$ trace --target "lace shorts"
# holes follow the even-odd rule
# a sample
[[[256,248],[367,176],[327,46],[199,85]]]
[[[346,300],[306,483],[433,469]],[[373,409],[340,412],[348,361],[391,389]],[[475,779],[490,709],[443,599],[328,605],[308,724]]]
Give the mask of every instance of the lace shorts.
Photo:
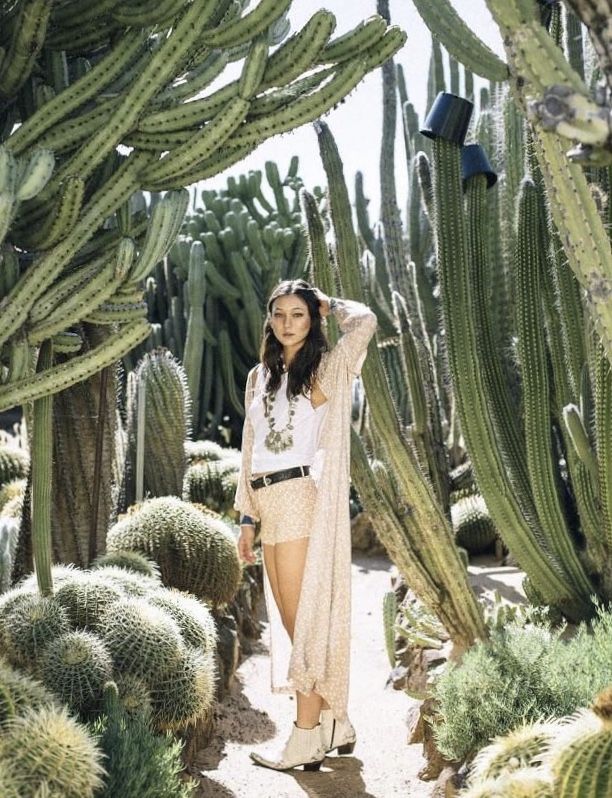
[[[260,518],[260,541],[265,544],[273,544],[310,536],[312,518],[317,492],[316,484],[310,475],[281,481],[254,491]]]

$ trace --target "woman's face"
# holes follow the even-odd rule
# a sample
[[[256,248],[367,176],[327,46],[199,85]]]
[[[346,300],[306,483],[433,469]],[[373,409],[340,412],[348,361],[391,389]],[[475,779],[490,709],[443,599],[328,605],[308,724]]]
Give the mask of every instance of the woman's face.
[[[306,302],[294,293],[280,296],[273,301],[271,312],[270,324],[276,337],[286,350],[295,351],[301,347],[307,337],[311,327],[311,320]]]

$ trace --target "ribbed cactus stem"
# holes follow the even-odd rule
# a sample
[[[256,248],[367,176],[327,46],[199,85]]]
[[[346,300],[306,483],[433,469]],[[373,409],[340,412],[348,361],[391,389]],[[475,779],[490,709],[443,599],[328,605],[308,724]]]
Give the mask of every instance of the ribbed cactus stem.
[[[515,271],[517,286],[517,329],[519,340],[519,355],[523,387],[527,459],[534,500],[543,535],[547,546],[565,572],[573,590],[587,602],[593,589],[577,556],[562,506],[556,466],[554,459],[550,412],[550,390],[548,374],[544,326],[542,322],[542,284],[544,268],[545,239],[540,231],[544,215],[539,191],[530,179],[525,179],[519,193]]]
[[[206,294],[206,265],[204,248],[201,241],[194,241],[191,246],[189,261],[189,271],[187,288],[189,297],[189,313],[183,363],[187,376],[193,411],[192,415],[194,428],[198,424],[199,414],[199,390],[203,357],[205,320],[204,319],[204,305]]]
[[[53,399],[49,393],[34,401],[33,414],[31,481],[32,479],[32,506],[31,510],[32,528],[32,551],[38,586],[42,595],[51,595],[53,591],[53,583],[51,569],[52,546],[51,525],[52,479],[53,440],[52,429],[52,419]],[[51,367],[53,354],[51,342],[45,342],[40,349],[37,367],[39,371],[45,371]]]
[[[595,387],[595,414],[597,455],[599,478],[599,491],[603,520],[604,536],[609,547],[612,548],[612,365],[610,361],[603,353],[600,347],[600,356],[596,364]]]
[[[516,414],[498,353],[489,299],[491,259],[487,248],[488,230],[492,223],[492,218],[488,213],[487,181],[484,174],[472,176],[467,182],[466,195],[466,221],[467,243],[471,266],[469,278],[469,289],[474,309],[475,340],[486,393],[485,399],[497,437],[497,443],[517,500],[526,519],[536,528],[538,524],[527,467],[524,436],[518,425]]]
[[[441,285],[447,348],[454,389],[457,411],[478,484],[494,523],[541,595],[552,604],[562,603],[565,611],[576,617],[582,617],[589,609],[559,572],[559,567],[542,549],[541,543],[527,523],[517,501],[498,447],[489,409],[486,403],[486,391],[480,363],[477,357],[478,348],[474,320],[474,301],[470,294],[469,263],[466,230],[462,204],[462,184],[459,146],[437,137],[434,142],[434,192],[436,207],[436,251]]]

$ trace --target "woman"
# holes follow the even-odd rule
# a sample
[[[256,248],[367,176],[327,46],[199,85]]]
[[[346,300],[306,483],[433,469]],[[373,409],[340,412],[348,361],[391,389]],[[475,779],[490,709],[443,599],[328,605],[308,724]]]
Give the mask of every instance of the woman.
[[[264,591],[270,624],[271,688],[274,693],[297,693],[297,716],[287,743],[267,754],[250,753],[256,763],[282,770],[302,765],[309,770],[318,769],[326,754],[335,749],[340,753],[352,753],[356,734],[347,716],[350,639],[350,582],[351,548],[349,509],[349,456],[352,379],[359,373],[377,324],[376,316],[362,303],[329,297],[303,280],[281,281],[268,300],[260,363],[248,373],[246,390],[241,469],[234,507],[241,513],[238,547],[241,559],[252,563],[256,521],[260,521],[264,566]],[[322,319],[332,313],[337,318],[342,335],[330,352],[322,327]]]

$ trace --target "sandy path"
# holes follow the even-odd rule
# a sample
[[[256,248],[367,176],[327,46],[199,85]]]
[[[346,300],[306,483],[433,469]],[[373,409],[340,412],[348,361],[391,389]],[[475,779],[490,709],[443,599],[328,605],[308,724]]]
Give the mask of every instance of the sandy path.
[[[266,646],[267,626],[252,655],[239,666],[233,693],[219,708],[215,737],[198,761],[202,779],[198,798],[303,798],[392,798],[396,796],[420,798],[429,794],[431,786],[417,780],[417,772],[424,764],[420,745],[407,746],[406,714],[413,702],[404,694],[384,685],[390,670],[384,644],[382,617],[382,597],[390,588],[391,562],[384,556],[371,557],[354,552],[352,568],[352,613],[351,680],[349,700],[349,714],[357,732],[357,744],[352,755],[339,757],[335,753],[326,759],[320,771],[312,773],[299,770],[279,772],[256,765],[249,757],[249,751],[266,743],[277,735],[287,736],[295,713],[294,697],[271,694],[269,687],[270,672]]]

